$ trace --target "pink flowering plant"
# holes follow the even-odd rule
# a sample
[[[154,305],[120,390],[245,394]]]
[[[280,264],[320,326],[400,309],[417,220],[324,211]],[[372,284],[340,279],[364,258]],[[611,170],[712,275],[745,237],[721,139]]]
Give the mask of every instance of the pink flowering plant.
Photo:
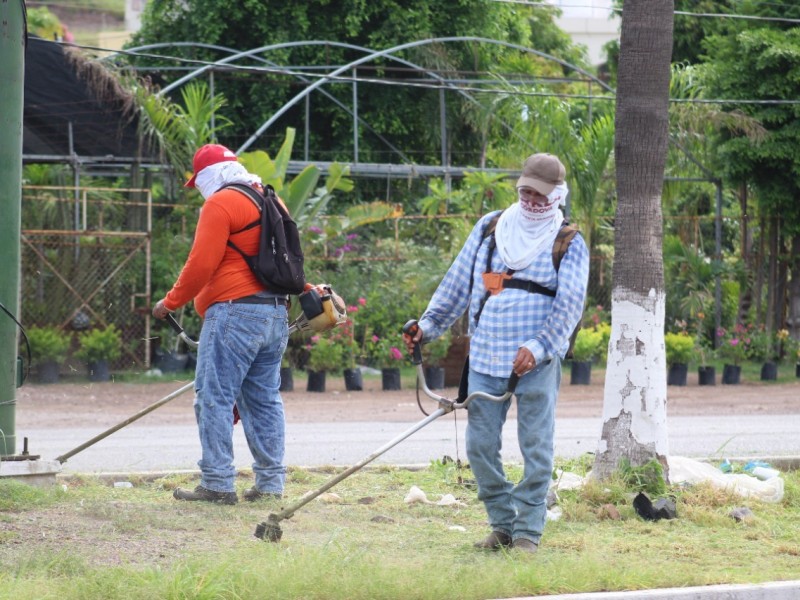
[[[717,333],[719,342],[718,353],[721,359],[729,362],[729,364],[738,365],[749,357],[752,340],[751,327],[740,324],[736,324],[732,329],[718,328]]]
[[[364,341],[365,353],[372,365],[377,368],[398,368],[402,366],[406,358],[406,354],[402,349],[404,346],[401,334],[379,336],[367,333]]]

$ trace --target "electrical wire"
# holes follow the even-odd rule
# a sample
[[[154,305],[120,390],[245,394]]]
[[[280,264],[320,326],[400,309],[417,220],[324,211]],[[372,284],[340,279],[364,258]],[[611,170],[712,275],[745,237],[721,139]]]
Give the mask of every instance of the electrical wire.
[[[23,377],[23,383],[26,381],[30,373],[30,369],[32,358],[31,350],[29,341],[26,333],[24,328],[21,324],[11,312],[0,302],[0,309],[6,313],[14,322],[19,328],[24,339],[26,345],[28,360],[27,368]]]

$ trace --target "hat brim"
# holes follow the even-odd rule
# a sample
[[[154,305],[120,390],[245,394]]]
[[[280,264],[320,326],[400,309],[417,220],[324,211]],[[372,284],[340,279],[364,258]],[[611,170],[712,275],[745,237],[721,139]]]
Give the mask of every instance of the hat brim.
[[[195,183],[197,176],[196,172],[184,185],[183,187],[189,188],[193,188],[195,187]]]
[[[545,196],[549,195],[555,188],[556,184],[549,183],[535,178],[521,176],[517,182],[516,187],[529,187],[534,189],[541,194]]]

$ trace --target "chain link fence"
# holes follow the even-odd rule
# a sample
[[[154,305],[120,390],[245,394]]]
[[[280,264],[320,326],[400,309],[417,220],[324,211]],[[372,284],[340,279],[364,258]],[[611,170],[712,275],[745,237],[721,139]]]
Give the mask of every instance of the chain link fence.
[[[56,327],[71,336],[70,354],[65,363],[71,369],[80,370],[79,362],[74,357],[80,332],[115,325],[122,338],[122,355],[112,366],[117,369],[148,368],[150,361],[150,299],[151,199],[149,190],[106,188],[66,188],[46,186],[23,187],[21,250],[21,316],[24,327]]]

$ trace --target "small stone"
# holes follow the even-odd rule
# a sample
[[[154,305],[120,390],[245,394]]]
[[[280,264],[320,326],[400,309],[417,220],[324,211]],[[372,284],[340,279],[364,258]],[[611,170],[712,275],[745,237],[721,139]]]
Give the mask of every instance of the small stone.
[[[364,497],[357,500],[358,504],[367,505],[372,504],[376,502],[376,499],[373,497]]]
[[[332,493],[326,493],[319,496],[319,500],[324,503],[339,504],[343,502],[342,498],[338,494]]]
[[[388,524],[396,522],[392,518],[384,515],[377,515],[369,519],[372,521],[370,522],[380,523],[384,523]]]

